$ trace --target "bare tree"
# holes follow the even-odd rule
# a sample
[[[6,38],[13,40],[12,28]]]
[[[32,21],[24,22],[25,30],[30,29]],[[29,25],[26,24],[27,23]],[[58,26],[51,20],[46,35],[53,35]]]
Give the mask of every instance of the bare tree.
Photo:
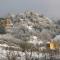
[[[6,56],[8,60],[16,60],[17,58],[17,56],[14,51],[7,51],[7,52]]]
[[[41,39],[47,41],[51,39],[52,39],[53,35],[51,31],[47,30],[44,29],[41,33],[40,36]]]
[[[29,52],[29,49],[31,53],[31,48],[33,44],[29,43],[25,41],[22,43],[20,43],[20,47],[22,48],[22,52],[26,53],[25,54],[25,56],[26,60],[28,60],[27,52]],[[30,55],[30,57],[31,57],[31,56]]]

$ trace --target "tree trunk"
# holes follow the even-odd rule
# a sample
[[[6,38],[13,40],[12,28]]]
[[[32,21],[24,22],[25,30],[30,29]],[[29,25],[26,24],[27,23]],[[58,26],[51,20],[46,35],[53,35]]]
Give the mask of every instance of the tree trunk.
[[[38,60],[39,60],[39,51],[38,53]]]
[[[30,59],[31,60],[32,58],[32,52],[31,50]]]
[[[28,60],[27,51],[25,51],[25,60]]]

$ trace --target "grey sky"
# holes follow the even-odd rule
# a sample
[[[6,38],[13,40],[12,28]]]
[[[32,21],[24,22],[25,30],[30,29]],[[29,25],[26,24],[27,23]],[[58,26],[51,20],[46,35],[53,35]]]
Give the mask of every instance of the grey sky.
[[[45,15],[49,17],[60,17],[60,0],[0,0],[0,16],[3,16],[9,12],[16,12],[23,11],[27,9],[30,10],[28,9],[33,10],[38,10]]]

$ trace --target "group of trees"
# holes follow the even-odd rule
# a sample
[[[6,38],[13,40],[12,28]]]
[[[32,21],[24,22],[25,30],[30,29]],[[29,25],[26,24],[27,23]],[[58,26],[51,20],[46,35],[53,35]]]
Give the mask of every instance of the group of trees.
[[[0,34],[5,34],[6,32],[5,27],[1,26],[0,27]]]
[[[31,60],[32,56],[32,54],[33,50],[35,52],[37,52],[38,56],[38,60],[39,58],[39,53],[41,52],[40,45],[37,44],[35,45],[31,43],[28,43],[28,41],[32,39],[30,39],[31,36],[35,36],[39,39],[36,40],[41,40],[45,42],[48,41],[50,41],[52,38],[53,40],[56,35],[56,31],[53,30],[57,28],[53,26],[55,25],[50,22],[49,21],[45,16],[37,14],[33,12],[26,12],[21,15],[17,15],[14,17],[10,16],[11,21],[12,19],[13,25],[12,29],[11,32],[12,30],[11,34],[14,38],[22,40],[24,42],[18,42],[20,43],[15,45],[19,45],[19,46],[22,50],[20,51],[25,53],[25,59],[28,60],[29,60],[27,56],[27,51],[29,53],[30,52],[31,53],[30,56],[30,60]],[[5,33],[6,32],[4,27],[2,26],[0,26],[0,33]],[[11,60],[15,60],[16,58],[16,56],[14,52],[13,53],[11,57],[14,57],[12,58],[11,59]],[[8,59],[9,60],[10,60],[10,52],[12,51],[10,51],[7,55]],[[30,30],[26,27],[29,26],[27,27],[32,26],[32,29]],[[60,21],[57,22],[59,25]],[[45,44],[45,43],[44,42],[44,44]]]
[[[38,59],[39,60],[39,54],[40,52],[38,43],[35,47],[32,43],[28,43],[27,41],[24,41],[18,44],[20,46],[21,50],[19,51],[11,50],[9,49],[7,50],[5,56],[6,54],[6,59],[9,60],[18,60],[18,58],[19,56],[19,60],[23,58],[22,57],[25,59],[23,60],[31,60],[33,59],[31,58],[36,59],[32,57],[33,52],[37,52],[36,53],[38,56],[37,60]],[[23,52],[25,54],[25,58],[24,55],[22,56]],[[20,54],[21,51],[22,54]],[[30,54],[29,55],[29,53],[30,53]]]
[[[5,34],[6,32],[5,27],[3,26],[1,21],[5,19],[4,18],[0,18],[0,34]]]

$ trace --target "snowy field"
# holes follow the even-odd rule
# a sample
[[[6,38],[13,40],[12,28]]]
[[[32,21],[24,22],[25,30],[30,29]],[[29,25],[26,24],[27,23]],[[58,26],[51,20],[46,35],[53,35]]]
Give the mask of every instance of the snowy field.
[[[49,54],[46,53],[44,54],[43,53],[40,53],[39,55],[36,52],[32,52],[32,55],[31,55],[31,52],[26,52],[26,53],[20,51],[12,51],[10,50],[9,52],[8,50],[4,50],[4,49],[0,48],[0,60],[49,60],[50,59]],[[60,56],[57,55],[57,56],[56,55],[51,57],[51,58],[53,57],[54,60],[57,59],[57,60],[60,59]],[[27,59],[26,59],[27,58]],[[58,59],[57,58],[58,58]]]
[[[55,55],[51,57],[48,53],[41,53],[41,52],[27,52],[26,50],[25,52],[21,52],[21,51],[15,51],[15,50],[6,50],[4,47],[7,47],[8,45],[5,44],[0,44],[0,60],[50,60],[51,58],[52,60],[59,60],[60,59],[60,55]],[[3,47],[3,46],[5,46]]]

